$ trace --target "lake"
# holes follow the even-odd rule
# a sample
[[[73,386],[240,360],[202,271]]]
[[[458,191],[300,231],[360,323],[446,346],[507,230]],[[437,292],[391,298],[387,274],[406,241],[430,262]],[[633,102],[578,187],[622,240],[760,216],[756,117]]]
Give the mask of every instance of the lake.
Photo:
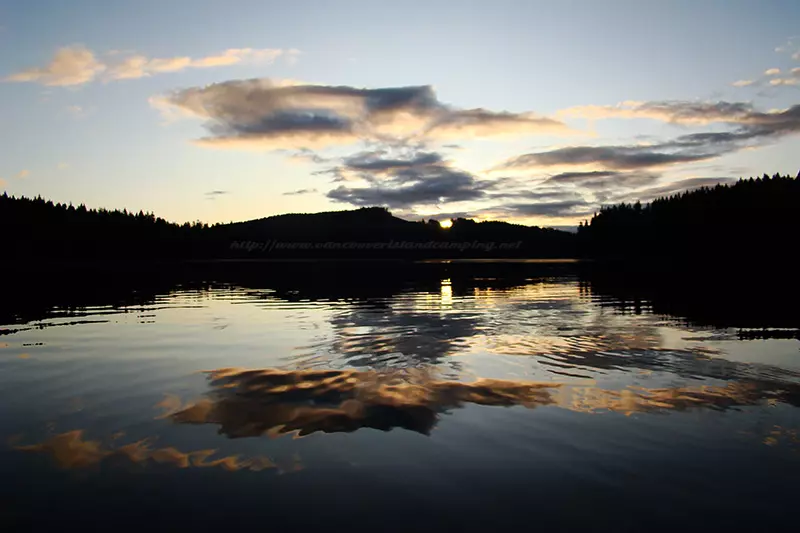
[[[702,279],[689,284],[674,279],[594,273],[567,263],[475,264],[433,263],[404,266],[376,264],[251,265],[233,272],[227,267],[192,273],[102,274],[73,277],[9,277],[0,309],[0,474],[0,522],[16,529],[82,528],[166,530],[271,528],[391,531],[528,529],[636,531],[671,530],[768,530],[793,522],[800,461],[800,347],[794,285],[776,278]]]

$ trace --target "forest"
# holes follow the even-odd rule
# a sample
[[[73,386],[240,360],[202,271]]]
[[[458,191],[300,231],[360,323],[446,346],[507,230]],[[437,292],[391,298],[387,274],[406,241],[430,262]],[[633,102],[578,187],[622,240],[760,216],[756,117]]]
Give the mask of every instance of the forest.
[[[646,204],[636,203],[624,203],[601,208],[589,221],[582,222],[578,228],[578,249],[581,256],[602,259],[656,258],[660,259],[709,260],[748,256],[752,258],[774,258],[794,255],[800,227],[798,208],[800,204],[800,173],[796,177],[766,174],[758,178],[742,179],[730,185],[719,184],[713,187],[705,187],[658,199]]]
[[[52,261],[231,259],[242,258],[365,258],[500,257],[570,257],[574,255],[574,235],[563,231],[498,222],[477,222],[465,219],[454,220],[450,228],[444,229],[437,220],[407,221],[394,216],[384,207],[370,207],[347,211],[280,215],[242,222],[210,225],[201,222],[176,224],[149,213],[75,207],[38,198],[17,198],[4,194],[0,199],[0,224],[9,229],[3,236],[3,260],[8,261]],[[380,248],[356,247],[352,243],[393,243],[417,243],[418,248],[391,246]],[[478,242],[477,246],[446,248],[447,243],[460,244]],[[325,246],[330,242],[351,244],[347,249]],[[313,244],[312,248],[293,247],[292,243]],[[276,241],[283,244],[276,247],[257,248]],[[494,242],[492,250],[480,245]]]
[[[235,223],[210,225],[200,222],[177,224],[141,211],[94,209],[35,198],[0,195],[0,223],[4,229],[2,263],[47,261],[154,260],[271,258],[429,258],[474,257],[581,258],[601,260],[661,259],[697,261],[738,257],[779,258],[793,256],[800,227],[800,177],[775,175],[740,180],[730,185],[700,188],[645,203],[625,203],[603,207],[589,220],[580,223],[576,234],[558,230],[493,221],[478,222],[464,218],[455,219],[447,230],[436,220],[407,221],[394,216],[384,207],[368,207],[355,210],[306,214],[288,214]],[[333,249],[317,246],[310,249],[241,246],[241,243],[267,243],[274,242],[339,243],[411,242],[424,244],[421,248]],[[494,247],[445,248],[430,243],[495,243]]]

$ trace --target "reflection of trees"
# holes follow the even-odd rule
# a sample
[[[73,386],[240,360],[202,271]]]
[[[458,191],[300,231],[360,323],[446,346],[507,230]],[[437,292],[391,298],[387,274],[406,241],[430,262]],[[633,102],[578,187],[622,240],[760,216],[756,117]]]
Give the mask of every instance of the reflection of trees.
[[[439,292],[442,279],[451,277],[451,271],[458,272],[458,277],[453,279],[453,293],[459,294],[478,286],[509,287],[524,284],[527,276],[561,272],[573,265],[458,264],[454,265],[429,263],[423,264],[383,261],[352,261],[354,262],[240,263],[218,262],[202,263],[108,262],[59,264],[55,270],[44,263],[32,268],[7,270],[8,264],[0,264],[0,276],[15,280],[5,284],[0,302],[0,324],[17,324],[54,317],[84,316],[87,309],[95,307],[116,308],[135,305],[152,305],[159,296],[166,297],[176,290],[196,290],[204,292],[213,287],[236,287],[251,290],[253,298],[293,301],[359,302],[367,303],[382,299],[389,299],[406,292]]]
[[[800,297],[800,287],[791,278],[751,267],[745,270],[731,269],[716,269],[712,272],[697,270],[642,268],[617,264],[609,267],[599,266],[583,267],[581,274],[583,288],[595,295],[598,304],[631,315],[647,310],[651,313],[672,317],[695,325],[722,328],[789,328],[800,331],[800,307],[796,303]]]
[[[530,408],[548,405],[589,413],[609,411],[627,414],[696,409],[722,410],[770,401],[800,406],[800,385],[774,381],[742,380],[722,386],[705,386],[666,388],[627,387],[619,391],[549,382],[485,379],[469,383],[437,379],[423,372],[363,372],[347,370],[297,371],[220,369],[209,373],[211,390],[207,398],[185,405],[172,405],[166,417],[179,424],[213,424],[219,426],[219,431],[231,438],[297,433],[304,435],[319,432],[353,432],[363,427],[387,431],[397,427],[429,435],[442,413],[471,404],[490,406],[522,406]]]
[[[800,374],[766,365],[738,363],[726,360],[721,354],[708,349],[701,353],[692,349],[665,349],[660,329],[663,324],[661,317],[645,311],[633,314],[629,299],[623,298],[615,299],[604,293],[593,293],[593,286],[571,282],[551,284],[550,289],[537,291],[541,302],[553,302],[551,310],[544,304],[518,299],[523,304],[514,304],[514,297],[509,297],[509,306],[501,311],[493,313],[490,347],[494,353],[523,356],[533,356],[552,373],[588,378],[581,370],[604,372],[618,370],[662,371],[688,378],[704,378],[722,380],[756,379],[800,381]],[[528,287],[515,289],[510,293],[526,294]]]

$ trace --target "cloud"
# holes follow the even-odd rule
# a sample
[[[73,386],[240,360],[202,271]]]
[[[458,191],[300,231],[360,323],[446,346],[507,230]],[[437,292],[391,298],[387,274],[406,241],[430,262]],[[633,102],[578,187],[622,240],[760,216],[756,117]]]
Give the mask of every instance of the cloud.
[[[136,55],[127,58],[110,69],[107,75],[107,80],[115,80],[134,79],[149,76],[155,73],[180,71],[190,66],[192,62],[191,58],[187,57],[179,57],[164,59],[150,59],[141,55]]]
[[[99,61],[93,52],[82,46],[73,46],[58,49],[50,63],[46,67],[36,68],[30,68],[11,75],[5,78],[5,81],[14,82],[32,82],[50,86],[67,86],[80,85],[92,81],[95,77],[106,69],[106,65]]]
[[[417,148],[399,146],[361,152],[341,159],[341,164],[320,172],[333,175],[335,182],[361,183],[357,186],[340,186],[328,192],[327,197],[333,200],[359,206],[384,206],[396,209],[409,209],[415,206],[432,206],[444,202],[455,202],[475,200],[486,198],[486,191],[497,185],[499,181],[482,181],[472,174],[452,167],[439,153]]]
[[[243,48],[239,49],[229,49],[219,54],[194,59],[185,56],[166,58],[148,58],[142,55],[134,55],[109,68],[107,78],[111,80],[117,80],[141,78],[160,73],[177,72],[191,68],[207,68],[229,66],[242,63],[257,63],[270,64],[280,57],[286,55],[290,55],[295,52],[278,49],[262,49]]]
[[[286,52],[279,49],[260,49],[245,48],[241,49],[229,49],[220,54],[194,60],[189,64],[194,68],[204,68],[231,65],[247,61],[270,63],[274,61]]]
[[[649,168],[692,162],[710,158],[716,154],[692,154],[668,153],[656,148],[631,145],[633,146],[583,146],[562,148],[546,152],[524,154],[511,159],[497,168],[501,170],[525,170],[538,167],[561,166],[559,167],[595,165],[607,169],[623,170]]]
[[[793,59],[800,60],[800,37],[792,37],[785,44],[775,48],[775,52],[787,52],[791,54]],[[755,84],[762,81],[766,83],[765,77],[767,78],[775,76],[779,76],[782,72],[781,68],[774,67],[765,70],[761,80],[740,80],[731,84],[734,86],[741,87]],[[778,80],[769,80],[769,84],[773,86],[786,85],[798,85],[790,79],[780,79]],[[793,76],[797,76],[800,68],[795,68],[790,70]]]
[[[800,79],[796,78],[775,78],[770,81],[770,85],[775,86],[789,86],[800,85]]]
[[[262,149],[269,146],[274,149],[300,147],[323,147],[341,143],[350,144],[358,140],[358,136],[352,131],[353,123],[339,117],[311,110],[306,112],[278,112],[260,122],[220,122],[209,124],[208,129],[213,135],[196,141],[200,146]]]
[[[570,172],[558,174],[550,177],[545,183],[581,183],[590,180],[600,178],[616,176],[620,174],[619,172],[611,171],[593,171],[589,172]]]
[[[366,171],[378,173],[383,172],[388,172],[400,169],[406,169],[416,167],[423,167],[440,163],[444,160],[440,154],[433,152],[421,152],[413,154],[410,158],[405,159],[397,158],[385,158],[386,150],[368,152],[345,158],[343,166],[348,170],[359,171]]]
[[[514,216],[540,216],[561,218],[562,217],[568,217],[583,216],[591,214],[596,211],[596,207],[586,201],[580,200],[574,201],[566,201],[546,203],[522,203],[506,205],[502,206],[501,209],[508,212]]]
[[[485,197],[486,184],[479,183],[473,175],[459,170],[451,169],[445,166],[436,165],[420,169],[404,169],[400,171],[394,171],[389,179],[368,187],[349,187],[341,186],[328,192],[326,196],[332,200],[359,206],[385,206],[391,208],[407,208],[419,205],[434,205],[445,202],[455,202],[477,200]]]
[[[296,50],[239,48],[228,49],[218,54],[197,58],[182,56],[163,58],[149,58],[140,54],[112,51],[106,54],[106,59],[101,61],[93,51],[81,46],[71,46],[58,49],[51,61],[46,67],[30,68],[6,77],[4,81],[15,82],[32,82],[50,86],[71,86],[85,84],[95,80],[105,72],[105,81],[133,79],[151,76],[155,74],[177,72],[192,68],[206,68],[226,66],[244,63],[273,63],[278,57],[284,57],[291,62],[295,61],[300,52]]]
[[[26,178],[30,173],[30,171],[26,169],[22,169],[16,176],[16,178],[21,179]]]
[[[310,194],[318,192],[317,189],[313,188],[311,189],[301,189],[293,191],[285,192],[284,191],[283,195],[301,195]]]
[[[209,191],[204,194],[207,200],[214,200],[219,197],[224,195],[229,194],[229,191],[223,190],[211,190],[213,191]]]
[[[454,111],[445,115],[427,130],[429,135],[438,138],[471,138],[504,135],[517,135],[552,133],[563,134],[571,132],[565,124],[557,120],[528,113],[494,112],[482,109],[474,109],[472,110]]]
[[[327,157],[322,156],[314,151],[307,149],[301,149],[291,154],[289,157],[290,160],[308,163],[321,164],[327,163],[332,160]]]
[[[495,112],[481,109],[463,110],[441,103],[431,86],[412,86],[369,89],[343,86],[285,84],[268,78],[230,81],[211,85],[181,90],[151,100],[152,106],[174,114],[206,119],[209,136],[199,141],[201,145],[269,149],[322,147],[333,145],[347,145],[366,139],[393,143],[427,139],[486,137],[506,134],[569,133],[569,128],[559,121],[526,113]]]
[[[525,218],[530,217],[568,219],[590,215],[598,211],[602,205],[637,201],[648,202],[658,198],[702,187],[734,182],[736,178],[724,177],[689,178],[665,183],[662,177],[656,174],[631,172],[577,172],[558,174],[545,181],[539,188],[514,194],[497,196],[521,200],[525,198],[530,201],[519,201],[481,209],[480,213],[490,214],[491,218]],[[565,190],[551,189],[558,185],[564,187],[568,183],[572,184],[574,189]]]
[[[661,178],[658,174],[638,172],[598,171],[592,171],[590,172],[568,172],[554,175],[546,180],[542,185],[559,185],[572,184],[583,188],[595,190],[627,188],[635,188],[649,185]]]
[[[603,202],[626,195],[629,191],[654,186],[662,177],[646,167],[661,164],[653,158],[650,147],[640,145],[641,153],[626,153],[622,150],[607,147],[608,156],[605,162],[622,168],[579,172],[564,172],[542,177],[504,177],[485,179],[453,167],[437,153],[416,149],[382,149],[363,152],[342,158],[340,165],[320,172],[335,175],[334,181],[347,182],[326,193],[328,199],[357,206],[385,206],[397,211],[412,213],[417,209],[428,210],[443,203],[479,201],[490,206],[472,210],[472,214],[503,219],[526,217],[574,218],[595,212]],[[547,157],[554,157],[553,166],[570,166],[566,163],[575,151],[568,148],[546,152]],[[585,147],[589,154],[588,160],[597,161],[597,154]],[[531,163],[524,157],[515,162]],[[683,139],[680,143],[700,142]]]
[[[556,189],[540,187],[534,190],[506,191],[495,193],[489,193],[488,197],[492,199],[519,199],[535,200],[540,202],[555,201],[561,201],[582,199],[576,191],[568,189]],[[498,188],[495,184],[492,188]]]
[[[560,116],[594,119],[621,118],[639,118],[656,120],[679,124],[707,124],[717,122],[736,122],[754,111],[751,104],[742,102],[725,102],[657,101],[649,102],[625,101],[615,105],[597,105],[577,106],[565,109],[556,114]]]
[[[662,102],[625,107],[621,112],[626,115],[660,117],[664,120],[682,122],[722,122],[734,127],[728,131],[703,132],[683,135],[671,140],[658,143],[631,145],[591,146],[571,146],[543,152],[525,154],[512,158],[493,170],[526,170],[556,166],[563,167],[579,167],[594,171],[614,171],[656,168],[711,159],[750,146],[755,142],[764,141],[800,132],[800,104],[784,110],[765,112],[756,111],[750,104],[721,102],[714,104],[704,104],[672,102],[666,105]],[[601,107],[598,116],[609,111]]]

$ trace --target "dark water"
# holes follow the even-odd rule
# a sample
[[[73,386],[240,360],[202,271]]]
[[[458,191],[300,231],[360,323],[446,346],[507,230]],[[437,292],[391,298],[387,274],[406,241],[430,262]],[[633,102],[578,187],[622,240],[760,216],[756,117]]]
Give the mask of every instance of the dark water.
[[[463,271],[451,265],[432,265],[422,272],[376,265],[353,274],[336,265],[257,270],[234,276],[102,276],[50,283],[10,280],[0,311],[0,513],[2,524],[16,530],[67,528],[183,531],[216,529],[497,530],[507,527],[556,530],[767,530],[793,523],[800,466],[800,351],[792,292],[778,280],[670,285],[667,280],[587,275],[571,266],[531,265],[509,269],[486,267]]]

